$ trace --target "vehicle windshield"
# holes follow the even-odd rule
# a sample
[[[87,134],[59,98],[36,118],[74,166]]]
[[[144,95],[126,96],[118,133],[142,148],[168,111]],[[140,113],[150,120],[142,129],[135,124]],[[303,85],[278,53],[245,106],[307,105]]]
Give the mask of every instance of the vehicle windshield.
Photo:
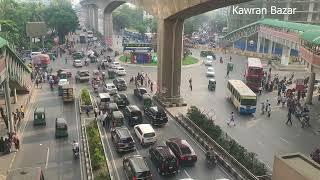
[[[38,119],[44,119],[44,114],[35,114],[35,117],[33,118]]]
[[[151,177],[149,176],[151,176],[151,172],[149,171],[144,171],[146,172],[141,172],[137,173],[137,178]]]
[[[191,154],[192,153],[189,147],[185,146],[181,147],[181,150],[182,154]]]
[[[144,89],[140,89],[140,93],[143,94],[147,93],[148,92]]]
[[[214,69],[209,68],[207,71],[210,72],[214,72]]]
[[[241,99],[241,105],[250,106],[256,106],[256,102],[257,104],[256,99]]]
[[[122,144],[123,143],[129,143],[133,142],[133,139],[131,137],[127,137],[129,138],[121,139]]]
[[[144,137],[147,138],[154,137],[155,135],[155,133],[153,131],[152,133],[148,133],[144,134]]]
[[[139,111],[133,111],[132,114],[133,117],[138,117],[139,119],[142,115],[143,114]]]

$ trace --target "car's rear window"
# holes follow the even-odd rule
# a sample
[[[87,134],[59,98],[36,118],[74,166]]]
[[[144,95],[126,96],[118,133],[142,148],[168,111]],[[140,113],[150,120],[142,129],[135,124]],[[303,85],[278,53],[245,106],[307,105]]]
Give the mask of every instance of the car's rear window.
[[[122,139],[121,138],[121,142],[124,143],[129,143],[133,142],[133,139],[130,137]]]
[[[144,89],[140,89],[141,94],[144,94],[148,92]]]
[[[134,111],[131,113],[133,117],[138,117],[142,116],[142,113],[139,111]]]
[[[155,133],[153,131],[152,133],[148,133],[144,134],[144,137],[147,138],[154,137],[155,135]]]
[[[144,172],[138,172],[137,174],[137,178],[141,178],[150,177],[151,176],[151,172],[150,171],[146,171]]]
[[[118,68],[118,70],[124,70],[124,68]]]
[[[183,155],[184,154],[191,154],[192,153],[189,147],[185,146],[184,146],[180,148]]]

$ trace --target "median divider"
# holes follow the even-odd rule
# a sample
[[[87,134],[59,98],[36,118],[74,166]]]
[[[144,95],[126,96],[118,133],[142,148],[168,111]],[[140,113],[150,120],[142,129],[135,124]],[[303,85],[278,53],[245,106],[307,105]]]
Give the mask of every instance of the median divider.
[[[231,174],[232,174],[235,179],[240,180],[259,180],[259,178],[258,178],[247,169],[231,155],[223,148],[209,136],[191,120],[180,113],[178,116],[174,116],[166,109],[165,109],[168,114],[175,120],[184,128],[186,129],[189,134],[193,136],[194,140],[195,138],[207,151],[211,146],[213,149],[217,154],[219,164]],[[160,102],[158,98],[154,97],[154,101],[158,104],[163,107],[165,107],[161,101]],[[266,180],[268,179],[267,177]]]
[[[87,134],[86,127],[84,124],[81,127],[81,138],[83,142],[82,143],[83,145],[84,159],[86,170],[87,179],[90,180],[94,179],[92,169],[91,160],[90,151],[89,147]],[[84,119],[84,121],[85,123],[87,119]]]

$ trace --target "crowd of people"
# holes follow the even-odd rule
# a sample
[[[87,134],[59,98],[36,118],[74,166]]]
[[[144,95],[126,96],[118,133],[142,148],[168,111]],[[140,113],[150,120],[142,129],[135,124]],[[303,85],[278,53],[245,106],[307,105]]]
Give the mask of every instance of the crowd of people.
[[[129,83],[130,81],[130,84],[134,83],[136,87],[144,86],[149,87],[151,92],[153,93],[154,89],[155,82],[151,79],[152,78],[145,73],[143,72],[139,73],[138,71],[137,77],[136,75],[135,77],[131,76]]]

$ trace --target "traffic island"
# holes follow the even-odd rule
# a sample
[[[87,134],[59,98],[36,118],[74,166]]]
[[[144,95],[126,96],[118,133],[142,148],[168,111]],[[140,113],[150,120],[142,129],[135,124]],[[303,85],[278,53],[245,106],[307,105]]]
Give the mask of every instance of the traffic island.
[[[109,172],[108,165],[105,156],[103,146],[101,140],[100,134],[98,129],[97,122],[94,120],[87,125],[86,124],[86,129],[88,145],[89,155],[91,164],[93,179],[98,179],[111,180],[111,178]]]
[[[82,89],[81,92],[79,101],[80,109],[80,113],[82,112],[86,112],[86,108],[89,108],[89,111],[92,111],[93,110],[92,99],[91,95],[88,89],[84,88],[86,89]]]
[[[172,107],[176,107],[187,106],[187,103],[183,101],[183,99],[182,98],[174,99],[168,99],[164,98],[164,96],[162,95],[156,94],[153,96],[153,100],[165,107],[167,108]]]

